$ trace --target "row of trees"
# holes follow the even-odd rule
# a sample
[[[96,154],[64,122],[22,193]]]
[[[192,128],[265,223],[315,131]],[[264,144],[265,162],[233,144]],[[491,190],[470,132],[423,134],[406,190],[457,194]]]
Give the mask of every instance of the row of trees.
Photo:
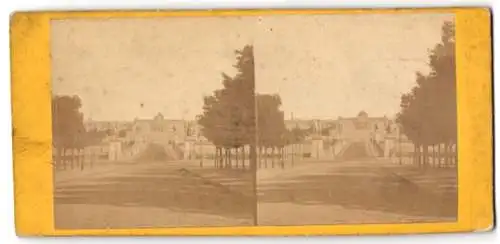
[[[275,94],[256,94],[257,112],[257,126],[258,130],[257,134],[258,138],[259,159],[258,164],[259,167],[268,167],[268,158],[271,158],[271,167],[275,167],[278,162],[280,167],[284,168],[285,152],[285,146],[290,145],[300,144],[310,132],[310,130],[304,130],[297,127],[290,130],[286,128],[284,120],[284,113],[281,109],[282,102],[280,96]],[[292,155],[292,163],[293,161],[293,153]]]
[[[455,55],[455,28],[453,22],[445,22],[442,27],[442,35],[441,42],[436,44],[434,48],[430,50],[428,63],[430,67],[430,74],[423,74],[419,72],[416,75],[416,85],[407,93],[401,96],[401,110],[397,117],[397,121],[402,126],[402,131],[415,146],[414,161],[419,166],[425,166],[429,165],[429,159],[433,159],[433,164],[439,165],[443,164],[447,165],[456,161],[457,125],[456,90]]]
[[[102,131],[94,130],[86,131],[83,122],[83,115],[80,111],[82,104],[81,100],[78,96],[56,95],[52,97],[52,131],[53,138],[52,142],[55,153],[54,163],[56,168],[78,167],[83,169],[84,165],[83,154],[83,150],[85,146],[99,143],[104,137],[111,133],[108,131]],[[71,164],[68,167],[67,163]]]
[[[305,132],[301,130],[287,130],[284,121],[284,114],[280,109],[282,102],[279,95],[269,94],[255,94],[255,85],[254,56],[252,46],[248,45],[236,51],[236,63],[233,67],[237,70],[237,74],[232,77],[222,72],[222,88],[214,91],[213,94],[204,98],[203,114],[198,117],[198,122],[202,127],[202,134],[216,146],[215,161],[215,168],[231,168],[233,157],[237,165],[240,158],[242,167],[245,167],[245,145],[250,147],[250,157],[257,157],[257,149],[261,156],[266,151],[266,156],[258,158],[265,158],[270,157],[274,160],[276,153],[283,164],[284,145],[297,143],[305,138]],[[267,155],[268,149],[272,150],[271,155]],[[260,159],[258,165],[261,165]]]
[[[53,138],[53,148],[55,152],[55,157],[54,164],[56,168],[62,167],[66,168],[66,163],[69,162],[73,168],[74,163],[83,166],[82,161],[80,156],[81,150],[84,146],[85,129],[83,125],[83,114],[79,111],[82,105],[81,100],[78,96],[59,96],[57,95],[52,97],[52,116],[53,120],[52,124]]]

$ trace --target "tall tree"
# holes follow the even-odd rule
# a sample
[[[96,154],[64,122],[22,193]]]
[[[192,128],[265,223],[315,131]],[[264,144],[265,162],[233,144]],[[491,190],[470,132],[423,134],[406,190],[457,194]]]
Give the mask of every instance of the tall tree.
[[[436,45],[429,53],[429,59],[430,73],[426,75],[419,73],[416,76],[416,84],[411,91],[401,96],[401,110],[397,117],[398,122],[401,124],[403,133],[415,144],[415,160],[418,165],[427,165],[429,156],[428,151],[429,146],[439,145],[439,149],[443,144],[446,151],[451,154],[450,148],[457,143],[457,125],[455,55],[455,30],[453,22],[445,22],[442,27],[442,35],[441,42]],[[450,158],[445,159],[447,162]]]
[[[204,98],[203,114],[199,118],[199,122],[202,127],[202,132],[204,136],[216,146],[216,167],[231,167],[232,163],[232,149],[238,151],[247,144],[251,147],[255,147],[255,114],[254,75],[254,66],[253,47],[248,45],[242,49],[235,51],[236,57],[236,63],[234,67],[237,71],[236,75],[232,77],[224,73],[222,75],[222,80],[223,88],[215,91],[212,95]],[[251,155],[253,150],[250,150]]]
[[[258,119],[257,123],[258,129],[258,139],[259,151],[265,150],[266,154],[264,158],[267,168],[267,155],[268,149],[271,149],[271,157],[273,168],[275,161],[275,151],[277,150],[282,153],[279,154],[281,161],[283,161],[283,150],[285,143],[285,136],[286,130],[284,122],[284,113],[280,109],[282,102],[280,96],[276,94],[258,94],[256,98],[257,100],[257,109]]]
[[[70,149],[80,149],[84,146],[85,130],[83,123],[83,114],[79,111],[82,105],[81,100],[78,96],[61,96],[57,95],[52,97],[52,118],[53,144],[55,149],[59,154],[60,156],[65,155],[65,150]]]

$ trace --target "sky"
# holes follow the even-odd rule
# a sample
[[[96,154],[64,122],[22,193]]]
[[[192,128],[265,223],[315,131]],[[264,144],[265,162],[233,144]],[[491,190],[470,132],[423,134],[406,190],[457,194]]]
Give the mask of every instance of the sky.
[[[453,20],[453,15],[435,14],[406,14],[342,15],[299,15],[228,17],[179,17],[124,19],[78,19],[53,21],[51,35],[52,79],[53,95],[78,95],[82,100],[82,111],[86,119],[99,120],[131,120],[135,118],[151,118],[158,113],[172,119],[192,119],[202,111],[203,96],[211,94],[213,90],[221,88],[221,73],[234,74],[235,51],[250,43],[254,46],[256,81],[256,93],[277,93],[281,96],[286,117],[317,119],[355,116],[362,109],[372,116],[392,116],[399,111],[400,96],[415,86],[415,72],[428,72],[427,58],[429,49],[439,42],[441,27],[444,21]]]

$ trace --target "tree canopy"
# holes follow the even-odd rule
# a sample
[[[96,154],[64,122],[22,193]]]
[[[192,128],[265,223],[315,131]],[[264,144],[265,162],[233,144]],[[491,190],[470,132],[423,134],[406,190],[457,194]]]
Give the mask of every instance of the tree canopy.
[[[53,135],[53,143],[56,148],[80,148],[84,146],[85,129],[83,123],[83,115],[80,111],[82,104],[81,99],[77,96],[59,96],[57,95],[52,97],[52,115],[53,121],[52,125]]]
[[[206,138],[217,146],[228,148],[236,148],[250,144],[257,134],[259,139],[258,145],[268,147],[275,147],[284,145],[286,128],[285,129],[283,112],[280,110],[281,102],[279,95],[271,94],[255,94],[255,81],[253,47],[248,45],[239,50],[235,50],[236,58],[236,64],[233,66],[237,72],[233,77],[225,73],[221,73],[222,88],[214,91],[213,94],[204,98],[203,114],[198,117],[198,121],[202,128],[202,133]],[[257,126],[259,131],[256,131]]]
[[[284,122],[284,113],[280,109],[281,104],[282,104],[280,96],[276,94],[272,95],[266,94],[258,94],[256,98],[257,99],[258,127],[258,137],[259,139],[258,144],[263,147],[283,147],[286,143],[286,130]]]
[[[397,116],[397,121],[402,127],[402,132],[412,141],[417,145],[432,145],[441,143],[448,144],[456,144],[457,134],[456,82],[455,63],[455,29],[452,22],[445,22],[442,27],[442,35],[441,42],[435,45],[429,52],[429,58],[428,63],[430,70],[429,74],[416,73],[416,85],[407,93],[402,95],[400,105],[401,109]]]
[[[237,63],[233,66],[237,71],[236,75],[232,77],[223,72],[221,76],[223,88],[214,91],[213,95],[204,97],[203,115],[199,116],[198,121],[202,127],[202,132],[205,137],[217,146],[228,148],[237,148],[250,143],[255,132],[254,72],[253,47],[247,44],[243,49],[235,51]]]

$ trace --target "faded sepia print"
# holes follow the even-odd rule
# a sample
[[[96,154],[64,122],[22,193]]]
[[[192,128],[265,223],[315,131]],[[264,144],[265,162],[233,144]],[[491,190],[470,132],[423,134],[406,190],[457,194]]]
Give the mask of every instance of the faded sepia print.
[[[455,27],[453,14],[394,14],[301,15],[265,15],[261,16],[76,19],[52,20],[51,27],[53,153],[55,228],[60,229],[85,229],[159,227],[251,226],[440,222],[457,222],[457,133],[455,59]]]

